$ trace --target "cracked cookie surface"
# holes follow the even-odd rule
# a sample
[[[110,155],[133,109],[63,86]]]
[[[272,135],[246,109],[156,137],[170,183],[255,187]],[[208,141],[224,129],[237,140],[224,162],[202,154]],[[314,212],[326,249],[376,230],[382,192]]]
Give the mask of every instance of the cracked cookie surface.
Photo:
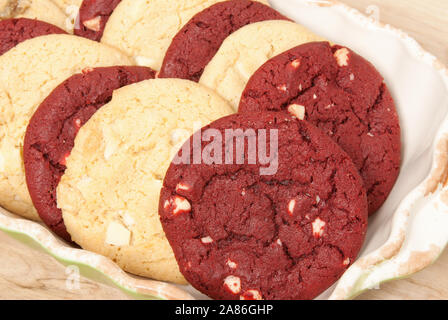
[[[318,42],[303,45],[292,49],[266,62],[250,79],[244,91],[240,102],[239,111],[244,113],[251,112],[288,110],[293,113],[300,108],[304,119],[309,121],[333,138],[350,156],[359,170],[364,181],[368,197],[370,214],[375,213],[383,204],[392,190],[400,171],[401,147],[400,124],[394,101],[382,77],[372,64],[346,47],[332,46],[326,42]]]
[[[159,220],[158,211],[159,196],[163,178],[178,144],[183,142],[190,136],[197,121],[204,125],[216,119],[229,114],[231,110],[226,101],[213,92],[191,81],[176,79],[158,79],[144,81],[116,90],[111,101],[96,112],[77,134],[74,147],[67,161],[67,168],[57,188],[57,202],[63,213],[64,222],[73,240],[85,249],[107,256],[128,272],[158,280],[180,283],[186,282],[180,272]]]
[[[114,90],[130,84],[155,78],[155,71],[145,67],[121,67],[117,66],[84,70],[83,74],[78,74],[71,77],[58,86],[41,104],[31,119],[26,132],[23,151],[26,179],[29,192],[34,205],[41,219],[58,235],[66,240],[71,242],[71,238],[66,229],[63,220],[61,210],[57,208],[56,195],[56,188],[66,168],[66,160],[74,145],[75,138],[79,130],[91,117],[96,111],[111,100]]]
[[[232,1],[227,1],[216,4],[204,10],[193,17],[174,38],[165,56],[159,77],[164,78],[178,78],[187,79],[198,82],[202,74],[205,67],[216,53],[224,40],[231,34],[245,25],[257,22],[269,20],[290,20],[275,10],[259,2],[246,0],[234,0]]]
[[[274,175],[266,176],[260,175],[260,160],[253,164],[236,164],[237,153],[233,152],[233,164],[171,164],[166,176],[160,198],[159,211],[163,227],[184,276],[197,289],[215,299],[313,299],[333,284],[354,261],[363,243],[367,226],[367,201],[361,178],[350,158],[327,136],[313,126],[282,112],[265,112],[233,115],[219,120],[204,128],[202,133],[211,128],[226,137],[226,130],[255,130],[249,137],[264,129],[266,133],[268,146],[276,145],[269,131],[278,129],[278,170]],[[194,153],[193,145],[187,142],[183,149]],[[201,151],[205,150],[209,142],[202,142]],[[222,155],[226,154],[227,146],[223,143]],[[250,159],[246,148],[243,159]],[[228,137],[222,140],[227,142],[232,138]]]

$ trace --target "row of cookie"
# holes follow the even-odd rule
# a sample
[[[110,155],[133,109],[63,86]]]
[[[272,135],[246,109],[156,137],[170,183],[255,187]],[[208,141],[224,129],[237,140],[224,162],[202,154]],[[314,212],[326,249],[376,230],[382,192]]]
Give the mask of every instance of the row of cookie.
[[[48,189],[30,186],[29,190],[43,190],[38,196],[31,200],[25,182],[25,177],[22,157],[33,152],[31,146],[37,147],[38,143],[33,143],[27,151],[23,150],[23,138],[29,119],[40,103],[50,93],[51,89],[70,75],[81,71],[84,67],[119,64],[133,64],[128,59],[109,48],[69,36],[43,36],[54,33],[63,33],[63,31],[38,21],[22,19],[2,21],[2,29],[5,35],[4,39],[10,39],[4,47],[2,59],[4,70],[9,69],[4,74],[5,83],[3,95],[9,101],[2,106],[5,111],[3,125],[5,135],[1,142],[1,163],[3,164],[1,173],[2,205],[9,210],[29,218],[38,220],[38,215],[34,206],[43,209],[38,212],[52,229],[66,239],[70,239],[61,220],[61,212],[55,207],[47,206],[42,208],[41,203],[49,199],[54,201],[57,182]],[[148,271],[141,271],[136,273],[159,279],[177,281],[180,276],[173,271],[174,259],[167,259],[172,268],[152,268],[150,259],[145,263],[150,265]],[[43,157],[50,160],[44,162],[47,168],[51,168],[52,176],[58,180],[58,172],[64,171],[65,156],[55,162],[50,153],[44,152]],[[126,263],[120,263],[126,270],[141,270],[143,263],[136,267],[126,267]],[[170,276],[160,276],[154,269],[166,271]],[[134,266],[142,261],[131,256],[130,260],[135,259]],[[46,180],[44,176],[37,174],[36,179]],[[65,137],[63,142],[70,144]],[[39,36],[43,38],[29,40]],[[30,172],[37,172],[34,167]],[[161,251],[166,246],[160,245]],[[170,249],[164,254],[171,254]],[[48,64],[40,63],[48,60]],[[75,58],[70,49],[75,53]]]
[[[326,60],[327,66],[310,69],[305,63],[295,67],[302,77],[290,79],[286,74],[278,85],[283,91],[273,90],[272,97],[264,97],[264,104],[261,108],[252,106],[251,110],[271,110],[284,109],[294,102],[307,107],[305,116],[333,136],[354,161],[364,179],[369,196],[369,210],[371,214],[377,211],[388,197],[398,175],[400,162],[400,130],[393,100],[381,76],[372,65],[346,48],[324,45],[323,47],[303,48],[290,52],[261,71],[255,76],[244,95],[256,93],[263,96],[263,90],[272,90],[263,78],[270,71],[278,71],[278,65],[289,59],[288,54],[296,56],[296,61],[307,60],[308,65],[313,63],[312,59]],[[164,57],[159,74],[160,78],[181,78],[199,82],[212,89],[228,100],[237,112],[243,90],[251,76],[267,60],[300,44],[321,39],[267,6],[257,2],[246,0],[221,1],[194,15],[174,37],[165,51],[166,44],[156,50]],[[109,35],[106,29],[104,42],[121,49],[132,55],[137,51],[153,52],[144,44],[130,41],[126,44]],[[138,2],[128,3],[124,0],[113,14],[110,29],[122,28],[120,32],[127,30],[121,21],[125,11],[138,8]],[[151,20],[152,12],[162,12],[171,6],[169,1],[162,3],[152,2],[145,7],[151,15],[140,13],[131,19]],[[311,82],[315,77],[331,79],[330,90],[323,89]],[[345,67],[340,73],[332,54],[337,55],[338,63]],[[176,11],[187,15],[182,4],[177,4]],[[157,69],[161,61],[147,64]],[[252,99],[250,103],[257,104],[258,99]],[[85,15],[91,19],[97,19],[91,15]],[[320,110],[338,104],[324,111]],[[278,102],[268,106],[273,100]],[[115,2],[111,9],[119,3]],[[246,109],[243,104],[240,109]]]
[[[282,112],[252,113],[220,118],[231,112],[230,106],[213,92],[191,81],[170,79],[144,80],[154,78],[154,72],[144,67],[109,67],[85,70],[61,83],[41,104],[31,119],[26,134],[23,152],[28,187],[34,203],[45,222],[61,236],[70,237],[84,248],[110,257],[126,270],[140,275],[182,283],[183,279],[160,226],[157,210],[158,204],[166,232],[177,255],[181,271],[194,286],[213,298],[240,299],[311,299],[331,285],[354,260],[363,242],[367,225],[367,203],[362,181],[349,157],[325,134],[312,126]],[[197,120],[207,123],[222,118],[201,130],[216,129],[223,133],[228,129],[243,129],[243,138],[247,129],[278,130],[277,172],[268,176],[259,175],[260,165],[206,165],[171,164],[159,202],[159,195],[165,173],[173,155],[193,131]],[[309,259],[300,259],[306,252],[314,252]],[[204,137],[200,155],[208,147]],[[277,285],[282,288],[288,283],[289,290],[272,289]],[[274,272],[277,284],[269,280]],[[194,151],[189,153],[193,164]],[[225,145],[220,154],[225,155]]]
[[[312,126],[282,112],[251,113],[221,118],[232,112],[227,102],[208,89],[191,81],[170,79],[144,80],[154,78],[154,71],[144,67],[107,67],[86,70],[69,78],[52,91],[33,115],[27,129],[23,150],[27,184],[34,203],[45,222],[61,236],[71,238],[84,248],[110,257],[126,270],[144,276],[181,283],[185,283],[160,225],[157,209],[159,205],[166,232],[176,253],[181,271],[194,286],[211,297],[221,299],[311,299],[333,283],[354,260],[363,242],[367,225],[367,203],[362,181],[349,157],[325,134]],[[166,175],[160,201],[159,194],[167,168],[174,154],[200,123],[204,124],[222,118],[201,130],[216,129],[224,133],[228,129],[243,129],[278,130],[278,170],[271,176],[259,176],[260,165],[206,165],[173,164]],[[308,252],[313,253],[308,259],[300,258]],[[207,148],[204,138],[200,154]],[[276,282],[269,280],[275,272]]]
[[[256,68],[242,76],[240,59],[251,59],[252,55],[246,56],[245,45],[250,42],[258,50],[263,48],[263,41],[256,38],[257,32],[252,31],[238,40],[238,36],[246,30],[270,24],[270,31],[288,22],[271,21],[246,27],[229,36],[206,68],[211,70],[211,80],[201,82],[211,87],[238,107],[241,115],[220,120],[208,127],[224,131],[235,126],[235,121],[243,128],[257,128],[256,123],[265,117],[271,120],[269,124],[280,122],[284,115],[282,111],[287,111],[298,119],[306,120],[320,128],[346,151],[363,178],[364,184],[351,177],[335,189],[345,194],[345,199],[336,201],[327,194],[316,177],[317,169],[300,176],[297,181],[283,177],[288,183],[281,197],[292,191],[292,197],[277,202],[278,186],[263,179],[256,184],[253,177],[242,176],[242,183],[237,175],[245,169],[238,167],[215,168],[173,165],[167,174],[159,208],[165,230],[183,274],[198,289],[214,298],[313,298],[332,284],[353,261],[362,243],[364,228],[363,223],[364,187],[368,197],[368,213],[374,214],[386,200],[398,176],[401,156],[400,125],[394,102],[382,77],[370,63],[346,47],[333,46],[328,43],[311,43],[293,48],[268,61],[253,74]],[[172,73],[187,77],[184,57],[188,57],[188,42],[207,37],[211,30],[206,30],[203,35],[199,30],[192,40],[183,32],[174,38],[165,60],[174,61],[176,56],[181,63],[175,64]],[[270,234],[262,242],[263,230],[283,230],[286,224],[295,226],[277,239]],[[295,217],[295,222],[270,222],[271,214]],[[237,83],[236,89],[226,85],[226,78],[232,75],[234,65],[238,81],[227,81]],[[359,187],[352,200],[342,189],[348,185]],[[302,185],[315,181],[313,186],[295,193],[294,181]],[[257,215],[250,209],[263,203],[263,196],[272,202],[260,207]],[[275,185],[273,195],[263,190],[266,185]],[[275,48],[276,39],[268,39],[266,47]],[[296,170],[288,157],[287,173]],[[313,204],[314,191],[321,186],[324,190],[318,193]],[[349,226],[350,231],[339,229],[342,225]],[[351,218],[340,215],[340,211],[348,213]],[[265,250],[268,243],[277,248]],[[278,111],[276,115],[259,111]],[[300,259],[309,254],[313,255],[311,259]],[[198,63],[194,60],[189,63],[196,68]],[[259,126],[264,129],[270,126],[265,123]],[[340,252],[325,251],[330,247]],[[325,206],[330,214],[325,217]],[[251,198],[249,189],[255,190]],[[344,245],[351,248],[350,255]],[[275,207],[273,214],[268,207]],[[164,64],[160,74],[164,76]],[[303,247],[292,245],[302,243]],[[243,206],[247,200],[249,207]]]
[[[63,33],[39,21],[21,19],[2,21],[3,29],[10,39],[0,60],[4,78],[2,113],[1,166],[2,205],[11,211],[33,219],[38,218],[35,208],[50,228],[68,241],[72,239],[65,227],[62,217],[62,211],[57,207],[56,188],[65,168],[66,159],[74,142],[74,138],[78,130],[98,108],[111,99],[112,91],[127,84],[154,77],[154,72],[147,68],[114,67],[105,69],[92,70],[90,66],[133,65],[131,60],[112,48],[81,38],[63,34],[45,35],[49,33]],[[121,218],[111,213],[109,223],[100,220],[104,227],[103,232],[94,232],[102,246],[75,229],[70,234],[80,234],[81,239],[74,238],[87,249],[107,255],[119,263],[125,270],[156,279],[178,282],[184,282],[159,222],[157,212],[158,195],[157,182],[161,188],[161,181],[157,180],[146,184],[156,189],[149,193],[152,198],[152,210],[145,201],[144,209],[135,210]],[[200,120],[205,124],[231,112],[231,108],[220,98],[210,91],[195,84],[176,84],[167,80],[163,87],[159,84],[153,90],[141,89],[136,92],[151,92],[154,99],[161,98],[164,90],[171,95],[173,90],[184,96],[183,100],[176,96],[177,105],[170,101],[161,110],[171,109],[174,115],[162,115],[161,119],[167,118],[172,120],[172,128],[178,128],[177,121],[182,121],[185,116],[177,113],[180,104],[191,117],[191,123],[184,127],[191,132],[192,120]],[[160,145],[156,160],[141,155],[149,165],[154,164],[159,171],[156,176],[162,179],[164,172],[163,165],[167,166],[170,160],[169,143]],[[125,246],[120,231],[121,219],[140,222],[141,234],[129,226],[133,241]],[[164,131],[165,135],[180,144],[187,136],[173,137],[171,132]],[[151,119],[155,118],[150,99],[147,111]],[[151,123],[146,116],[141,127],[146,128]],[[110,212],[116,212],[116,206],[105,207]],[[91,222],[83,222],[89,228],[95,228]],[[122,253],[114,257],[115,250]],[[143,135],[141,131],[136,131],[137,136]],[[162,165],[155,165],[159,159]],[[24,140],[25,128],[28,132]],[[161,156],[165,149],[165,159]],[[123,157],[127,161],[132,157]],[[149,173],[146,178],[153,178]],[[139,179],[140,184],[146,180]]]
[[[183,275],[195,288],[215,299],[312,299],[331,286],[355,260],[364,241],[368,215],[376,212],[388,198],[398,176],[401,156],[400,124],[393,99],[382,77],[372,64],[349,49],[326,42],[311,42],[291,49],[267,61],[251,77],[244,90],[239,103],[239,113],[219,120],[204,128],[203,131],[213,130],[213,138],[227,142],[234,138],[225,136],[229,130],[243,129],[238,135],[242,139],[248,138],[248,148],[241,158],[250,161],[250,141],[257,141],[259,130],[278,130],[278,141],[264,137],[270,147],[261,150],[278,146],[276,172],[267,176],[258,172],[267,164],[259,159],[255,164],[230,165],[219,156],[228,157],[228,145],[210,147],[210,139],[205,139],[200,150],[214,160],[213,164],[195,164],[193,155],[195,147],[194,136],[181,152],[188,150],[189,161],[172,163],[166,175],[159,205],[159,212],[165,233],[171,245]],[[235,162],[237,149],[230,147]]]
[[[147,65],[156,69],[160,68],[161,62],[172,39],[181,28],[197,13],[224,0],[190,0],[186,1],[172,0],[158,0],[152,1],[134,0],[18,0],[6,0],[0,6],[0,19],[19,18],[37,19],[54,25],[68,32],[97,41],[101,40],[105,43],[115,46],[131,56],[147,63],[154,62],[158,68],[153,65]],[[268,6],[268,0],[257,0],[258,2]],[[246,13],[257,15],[256,10],[251,10]],[[106,23],[113,14],[110,24]],[[102,34],[106,28],[104,39]],[[247,7],[247,1],[242,5]],[[153,52],[148,58],[148,52]],[[254,22],[258,19],[254,17]],[[120,43],[122,39],[125,43]]]
[[[104,50],[108,51],[104,59],[96,58],[92,60],[96,62],[107,61],[112,50],[97,44],[82,41],[73,37],[55,37],[55,41],[49,40],[57,50],[52,51],[51,45],[47,46],[45,40],[36,40],[28,51],[32,52],[22,56],[19,49],[3,56],[4,66],[9,71],[5,73],[5,96],[10,98],[4,105],[5,117],[12,113],[8,105],[15,104],[14,98],[16,94],[20,104],[16,106],[21,109],[23,104],[27,111],[22,114],[24,119],[20,121],[20,130],[12,129],[14,138],[10,143],[6,144],[5,151],[11,145],[15,146],[15,150],[20,150],[21,141],[27,121],[27,119],[51,90],[68,76],[79,71],[84,67],[96,66],[95,62],[88,64],[88,60],[79,63],[89,51]],[[210,34],[221,34],[212,45],[205,46],[209,53],[204,61],[194,62],[194,46],[189,54],[190,59],[186,61],[187,65],[204,66],[212,54],[218,50],[220,42],[224,39],[223,35],[230,33],[239,26],[250,23],[253,15],[261,17],[280,15],[268,7],[259,3],[245,0],[233,0],[219,3],[204,11],[197,14],[184,28],[189,29],[193,26],[202,24],[195,21],[207,19],[222,11],[226,12],[221,24],[209,26]],[[62,29],[36,20],[22,19],[9,19],[0,22],[0,31],[2,38],[0,48],[2,54],[24,41],[43,35],[65,33]],[[236,39],[245,39],[255,33],[255,38],[261,38],[265,31],[275,29],[274,34],[281,34],[283,30],[288,36],[281,36],[286,41],[270,41],[277,38],[273,36],[262,44],[266,47],[276,46],[279,50],[315,37],[302,27],[291,22],[269,21],[268,22],[256,23],[241,29]],[[18,165],[5,171],[5,177],[1,180],[8,181],[4,185],[4,199],[0,201],[3,206],[16,213],[34,219],[39,219],[24,188],[22,165]],[[52,73],[61,72],[66,77],[56,77],[52,74],[45,74],[45,70],[41,70],[45,76],[41,79],[45,86],[41,86],[38,69],[45,68],[45,64],[37,65],[41,54],[43,61],[51,61]],[[180,10],[187,16],[206,5],[205,1],[199,1],[195,10],[191,7],[177,2],[176,12]],[[84,1],[82,8],[98,7],[101,12],[109,1]],[[31,93],[27,91],[33,103],[29,103],[15,91],[27,90],[27,86],[38,91]],[[134,64],[124,55],[118,57],[118,52],[113,52],[116,56],[109,60],[122,61],[115,64]],[[181,44],[189,41],[189,39],[176,37],[177,41],[173,41],[173,50],[177,47],[183,48]],[[258,57],[257,63],[264,61],[269,57],[263,48],[262,52]],[[202,36],[197,31],[191,43],[197,43]],[[29,80],[25,76],[32,76],[26,72],[31,68],[37,74]],[[238,24],[233,24],[238,12],[243,16]],[[9,67],[18,62],[21,68],[12,71]],[[18,153],[13,153],[3,157],[17,157]],[[7,77],[8,72],[12,72],[15,77]],[[22,60],[29,60],[29,64],[23,64]],[[226,50],[221,54],[215,55],[220,57],[225,55]],[[177,57],[176,53],[167,56]],[[247,70],[256,66],[251,64]],[[21,80],[28,82],[22,85]],[[173,7],[167,2],[168,8]],[[38,48],[40,42],[43,48]],[[83,49],[77,50],[78,45]],[[154,5],[158,2],[150,2]],[[188,7],[191,11],[186,12]],[[16,59],[21,60],[15,63]],[[6,177],[11,173],[10,178]],[[133,5],[139,3],[135,1]],[[179,34],[183,34],[182,29]],[[40,95],[39,91],[44,91]],[[10,95],[9,90],[13,91]],[[60,40],[61,44],[57,44]],[[218,69],[217,73],[221,73]]]
[[[218,0],[195,0],[191,1],[165,0],[148,1],[134,0],[110,1],[84,1],[81,7],[79,28],[75,30],[75,34],[88,37],[119,49],[135,59],[138,65],[150,67],[160,72],[159,78],[180,78],[199,82],[215,90],[232,103],[236,112],[241,93],[250,75],[269,58],[303,43],[324,40],[302,26],[294,23],[280,13],[269,7],[267,1],[233,0],[228,1]]]
[[[52,230],[68,241],[74,240],[85,248],[105,255],[116,261],[127,271],[155,279],[184,283],[158,218],[158,197],[163,177],[172,157],[171,149],[175,150],[192,132],[195,120],[206,124],[232,112],[231,107],[214,92],[198,84],[185,80],[164,79],[151,80],[131,86],[125,86],[142,80],[155,78],[155,71],[145,67],[132,67],[133,61],[115,49],[84,38],[63,34],[41,36],[21,42],[0,57],[1,82],[0,97],[1,102],[0,177],[1,205],[10,211],[35,220],[40,216]],[[83,181],[69,188],[88,187],[88,193],[72,191],[56,193],[59,180],[76,152],[76,147],[87,148],[80,158],[89,160],[81,167],[72,166]],[[85,201],[74,201],[87,211],[75,211],[73,225],[69,224],[72,206],[67,206],[64,220],[59,206],[64,208],[64,200],[59,203],[58,199],[74,198],[85,195]],[[86,122],[100,107],[109,102],[109,116],[98,112],[91,121]],[[94,151],[105,164],[97,164],[101,169],[95,173]],[[94,129],[92,136],[83,142],[83,133],[88,134],[89,122]],[[95,118],[108,123],[105,128],[95,125]],[[104,190],[96,189],[94,193],[91,186],[102,186]],[[73,228],[65,229],[64,221]],[[99,206],[88,214],[92,206]],[[113,94],[114,89],[123,88]],[[80,127],[87,122],[86,129]],[[67,160],[74,145],[75,149]],[[78,130],[79,136],[74,144]]]
[[[119,224],[115,225],[115,229],[118,230],[122,230],[123,232],[123,229],[121,229],[118,227],[116,226]],[[65,160],[62,160],[62,164],[64,161]],[[278,87],[282,87],[284,86],[280,86]],[[123,233],[128,234],[126,232]],[[60,160],[63,159],[62,157]],[[281,90],[284,91],[286,90]],[[295,60],[297,60],[296,58]],[[112,225],[114,225],[113,223]],[[119,231],[118,233],[120,233]],[[113,241],[112,239],[111,241]],[[280,23],[280,22],[279,21],[279,23]],[[297,62],[296,63],[297,65]],[[350,76],[350,78],[351,78],[351,77]],[[64,157],[64,159],[65,159],[65,158]],[[112,233],[113,233],[113,232],[112,231]],[[97,248],[97,250],[98,250],[98,249]],[[116,259],[117,259],[117,258],[116,257]]]
[[[150,67],[159,72],[161,78],[180,78],[198,81],[219,93],[232,103],[236,112],[241,94],[250,76],[267,60],[280,53],[306,42],[323,40],[303,27],[290,21],[285,17],[266,5],[266,1],[234,0],[229,1],[207,0],[181,1],[175,0],[161,1],[123,0],[84,0],[81,6],[78,21],[75,27],[75,34],[96,40],[119,49],[133,58],[138,65]]]
[[[50,34],[61,34],[65,32],[61,29],[41,21],[21,18],[4,20],[0,22],[0,32],[2,35],[2,40],[0,43],[1,54],[3,54],[16,46],[23,41]],[[56,78],[50,75],[50,78],[55,81],[52,85],[57,85],[67,77],[75,72],[68,70],[77,70],[79,73],[83,67],[92,67],[97,65],[93,63],[88,64],[84,63],[79,64],[77,59],[84,59],[82,50],[77,51],[77,46],[86,47],[104,48],[106,51],[106,46],[86,42],[82,43],[81,39],[75,40],[68,37],[62,41],[63,37],[57,37],[56,42],[61,41],[61,45],[58,48],[60,52],[54,51],[44,45],[42,50],[37,48],[37,45],[33,45],[40,54],[45,57],[43,61],[51,61],[55,72],[58,71],[56,66],[59,66],[56,61],[61,59],[60,53],[66,49],[63,61],[70,58],[70,62],[65,63],[64,69],[66,77]],[[6,170],[6,174],[10,172],[19,177],[16,179],[3,177],[3,180],[14,180],[14,182],[5,184],[5,195],[4,200],[0,200],[2,205],[14,212],[33,219],[38,219],[38,216],[25,192],[24,188],[8,187],[9,184],[16,185],[18,181],[20,185],[24,185],[22,177],[23,175],[23,169],[11,168],[11,170]],[[174,0],[174,2],[166,2],[167,7],[174,10],[171,15],[180,10],[187,17],[193,14],[208,4],[208,1],[200,1],[194,6],[187,5]],[[81,16],[83,12],[102,12],[108,8],[113,9],[112,2],[108,1],[95,1],[83,1],[81,8]],[[40,91],[42,88],[39,81],[32,82],[27,80],[20,72],[26,72],[28,67],[33,67],[34,63],[39,63],[38,59],[30,59],[30,65],[19,64],[25,68],[15,73],[18,79],[18,83],[11,84],[12,87],[17,88],[20,77],[28,83],[31,88],[34,84]],[[51,90],[50,84],[45,77],[42,80],[47,84],[45,93],[41,95],[37,94],[32,95],[36,102],[32,106],[25,103],[30,110],[34,111],[39,103],[46,97]],[[3,64],[8,68],[13,60],[18,59],[27,60],[29,55],[22,56],[18,53],[8,53],[5,56],[3,60],[8,61]],[[114,64],[134,64],[136,63],[123,55],[120,57],[114,57],[116,61],[122,61]],[[38,11],[33,9],[38,1],[35,1],[31,7],[25,7],[25,3],[21,3],[22,8],[20,12],[24,10],[31,10],[30,12],[36,13]],[[161,6],[163,7],[163,3],[151,2],[151,5],[156,7],[148,7],[146,11],[152,12]],[[21,129],[17,137],[22,137],[25,129]],[[176,30],[179,26],[172,25],[168,28]],[[132,6],[137,6],[138,1],[132,1]],[[14,145],[21,145],[21,142],[10,142]],[[271,10],[268,6],[262,6],[263,9]],[[9,83],[6,83],[5,87],[8,92]],[[10,78],[10,83],[15,82],[14,78]],[[12,104],[15,99],[10,99],[9,103]],[[74,40],[73,48],[69,45]],[[26,126],[26,121],[23,121],[22,126]],[[146,0],[142,5],[147,6]],[[7,110],[5,115],[12,112]],[[25,119],[31,114],[27,113]],[[121,5],[126,5],[125,0]],[[73,55],[78,55],[75,60]],[[104,61],[108,60],[107,54]],[[100,62],[101,58],[94,61]],[[141,7],[133,7],[134,10]],[[35,54],[32,58],[38,58]],[[4,108],[9,109],[5,104]],[[233,3],[240,1],[230,1]],[[18,164],[17,168],[22,168]],[[37,44],[42,41],[36,41]],[[72,49],[74,53],[69,52]],[[38,68],[35,68],[37,74]],[[12,157],[14,153],[8,156]],[[123,15],[118,12],[119,16]],[[67,43],[68,47],[64,47]],[[38,67],[46,67],[40,65]]]

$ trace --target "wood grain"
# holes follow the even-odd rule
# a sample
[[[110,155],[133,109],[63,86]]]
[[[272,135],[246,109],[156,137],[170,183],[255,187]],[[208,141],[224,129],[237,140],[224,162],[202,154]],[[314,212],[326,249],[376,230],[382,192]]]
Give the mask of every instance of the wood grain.
[[[21,299],[27,299],[48,300],[61,299],[70,300],[129,299],[126,295],[117,289],[106,286],[81,277],[78,286],[71,284],[67,285],[67,269],[55,259],[53,257],[32,249],[13,239],[4,233],[0,231],[0,299],[4,300]]]
[[[12,239],[0,231],[0,299],[127,299],[128,297],[116,289],[81,278],[79,289],[70,289],[66,284],[67,279],[66,268],[50,256],[33,250]],[[448,0],[339,0],[363,12],[370,6],[378,6],[381,21],[402,29],[420,42],[424,48],[436,55],[443,62],[448,65]],[[358,299],[448,299],[448,278],[445,273],[448,268],[448,252],[446,252],[436,264],[408,279],[390,282],[382,285],[380,290],[372,290],[361,295]]]

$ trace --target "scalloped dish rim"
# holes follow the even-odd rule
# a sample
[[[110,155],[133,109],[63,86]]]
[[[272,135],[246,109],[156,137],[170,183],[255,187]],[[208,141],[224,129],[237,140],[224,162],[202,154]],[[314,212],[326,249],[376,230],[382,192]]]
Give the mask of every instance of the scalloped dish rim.
[[[394,214],[393,218],[391,234],[386,243],[380,248],[364,257],[357,260],[338,282],[335,289],[332,293],[330,299],[350,299],[379,284],[388,281],[409,276],[427,267],[436,261],[443,251],[447,244],[448,238],[433,246],[416,260],[410,258],[399,265],[400,269],[389,268],[393,272],[383,278],[379,275],[369,280],[369,276],[373,275],[384,263],[398,258],[408,239],[406,229],[416,204],[423,202],[436,206],[441,212],[440,205],[448,212],[448,186],[446,186],[448,177],[448,115],[442,123],[435,140],[432,151],[434,155],[431,173],[422,183],[405,197]],[[100,255],[85,250],[72,248],[60,240],[47,229],[39,223],[18,218],[0,207],[0,229],[16,239],[27,245],[51,255],[64,265],[75,265],[80,268],[81,274],[92,280],[115,286],[130,296],[137,299],[165,299],[186,300],[195,299],[190,294],[175,285],[157,281],[143,279],[129,275],[109,259]],[[448,94],[448,69],[431,54],[426,51],[412,38],[403,31],[367,17],[360,12],[336,0],[320,1],[298,0],[314,5],[338,8],[346,13],[357,22],[369,25],[387,31],[404,43],[411,54],[438,72],[443,80]]]

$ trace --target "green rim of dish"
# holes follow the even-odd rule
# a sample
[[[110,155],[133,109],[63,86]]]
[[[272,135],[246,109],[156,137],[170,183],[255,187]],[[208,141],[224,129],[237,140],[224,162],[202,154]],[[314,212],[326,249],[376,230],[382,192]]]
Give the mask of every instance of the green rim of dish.
[[[24,233],[13,230],[0,226],[0,230],[4,232],[13,238],[31,248],[47,254],[51,256],[65,266],[74,266],[78,267],[81,275],[89,279],[109,286],[116,287],[130,297],[137,300],[167,300],[157,296],[142,294],[123,286],[101,271],[87,264],[81,262],[63,258],[54,253],[34,238]]]

